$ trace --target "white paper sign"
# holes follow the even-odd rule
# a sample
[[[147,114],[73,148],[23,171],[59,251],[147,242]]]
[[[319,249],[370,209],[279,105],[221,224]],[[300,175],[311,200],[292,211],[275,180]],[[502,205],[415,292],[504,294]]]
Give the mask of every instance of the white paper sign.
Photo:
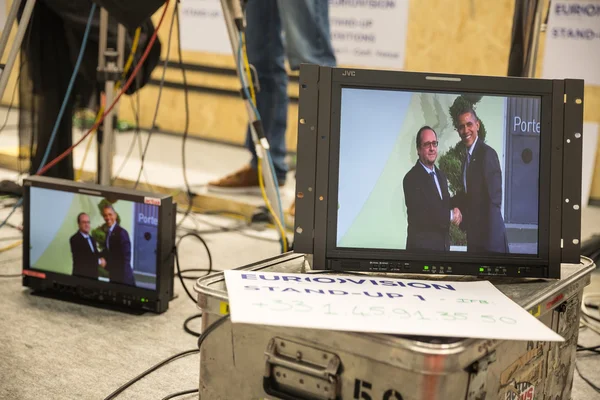
[[[329,0],[330,26],[332,41],[336,56],[338,65],[349,65],[361,67],[375,68],[404,69],[409,4],[409,0]]]
[[[551,6],[548,24],[543,64],[543,78],[575,78],[584,79],[586,85],[600,85],[600,0],[561,0],[551,2]]]
[[[404,65],[409,0],[329,0],[330,26],[332,41],[338,65],[349,65],[374,68],[402,69]],[[187,50],[223,54],[231,54],[232,50],[223,16],[220,0],[185,0],[181,5],[180,11],[182,34],[182,49]]]
[[[329,330],[431,336],[517,340],[564,341],[562,337],[547,327],[503,294],[488,281],[468,282],[458,282],[394,279],[385,279],[380,277],[254,272],[227,270],[225,276],[229,299],[230,314],[232,323],[243,323]]]
[[[180,5],[181,37],[182,49],[186,50],[204,52],[219,54],[232,54],[232,49],[223,15],[222,8],[220,0],[184,0]]]

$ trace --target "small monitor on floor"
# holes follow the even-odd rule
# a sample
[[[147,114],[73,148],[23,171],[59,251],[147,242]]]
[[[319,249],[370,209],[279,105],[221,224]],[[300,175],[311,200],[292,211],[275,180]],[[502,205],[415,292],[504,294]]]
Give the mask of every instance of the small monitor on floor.
[[[550,80],[418,73],[335,68],[303,65],[300,75],[300,86],[295,251],[312,254],[314,269],[414,273],[559,278],[561,262],[579,263],[583,97],[583,80]]]
[[[76,301],[80,300],[124,308],[160,312],[165,312],[173,293],[173,276],[176,208],[171,196],[162,195],[43,177],[32,177],[24,180],[24,222],[23,285],[29,287],[42,294],[56,295]]]

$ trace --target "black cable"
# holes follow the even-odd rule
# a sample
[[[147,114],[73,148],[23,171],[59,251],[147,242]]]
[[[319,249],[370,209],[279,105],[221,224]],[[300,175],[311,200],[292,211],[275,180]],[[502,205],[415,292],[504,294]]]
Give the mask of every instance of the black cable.
[[[577,344],[577,350],[575,351],[592,351],[598,353],[600,353],[600,346],[586,347]]]
[[[217,320],[212,324],[203,332],[202,333],[198,339],[198,352],[200,349],[202,344],[209,334],[225,322],[230,318],[229,314],[226,315]]]
[[[130,102],[132,110],[134,114],[135,120],[135,129],[133,138],[129,148],[123,161],[120,167],[112,180],[113,184],[116,182],[123,169],[128,162],[133,152],[136,142],[141,135],[140,123],[139,114],[139,89],[136,93],[137,108],[134,102],[133,97],[130,97]]]
[[[159,87],[158,95],[156,105],[152,122],[144,150],[141,156],[141,166],[134,187],[135,190],[138,185],[141,178],[142,172],[144,168],[144,163],[146,155],[153,132],[154,134],[158,112],[166,75],[166,71],[168,66],[171,44],[172,35],[174,24],[175,14],[177,9],[175,6],[174,10],[171,23],[169,29],[169,33],[167,43],[167,53],[164,62],[163,67],[163,71]],[[174,2],[177,4],[178,1]]]
[[[191,236],[196,238],[201,241],[205,248],[206,249],[209,261],[209,264],[207,272],[205,276],[209,275],[212,271],[212,257],[209,248],[207,244],[198,234],[193,233],[189,233],[179,238],[174,249],[174,253],[177,271],[177,275],[186,293],[191,300],[196,304],[197,300],[190,292],[185,284],[180,265],[180,262],[178,252],[179,245],[182,239]]]
[[[208,271],[206,275],[209,275],[213,270],[213,262],[211,253],[209,248],[206,242],[201,236],[196,233],[192,232],[188,233],[187,233],[179,238],[176,244],[176,248],[178,248],[182,240],[187,237],[194,237],[200,241],[203,245],[206,250],[208,259],[209,260]]]
[[[182,54],[181,33],[181,29],[179,15],[179,1],[175,1],[175,18],[177,21],[178,49],[178,57],[179,67],[181,68],[182,74],[184,93],[185,115],[185,122],[183,135],[181,152],[182,154],[182,172],[188,198],[188,207],[183,217],[177,225],[178,228],[189,215],[193,206],[193,194],[188,180],[187,173],[185,153],[186,143],[189,132],[189,97],[186,73],[183,63]]]
[[[0,278],[18,278],[24,276],[21,274],[8,274],[6,275],[0,274]]]
[[[104,400],[111,400],[113,399],[129,387],[151,373],[177,359],[193,354],[199,353],[202,343],[212,332],[226,321],[229,317],[229,315],[225,315],[216,321],[205,330],[200,336],[198,340],[198,348],[196,349],[184,351],[174,355],[148,369],[126,383],[107,396]]]
[[[10,116],[10,113],[14,104],[15,97],[17,90],[19,86],[21,74],[21,70],[24,64],[24,62],[22,59],[21,64],[19,70],[19,74],[16,81],[11,98],[11,100],[8,108],[6,112],[6,117],[3,124],[0,128],[0,132],[2,132],[7,126],[8,120]],[[18,128],[18,125],[16,125],[15,128]]]
[[[171,362],[183,357],[193,354],[197,354],[199,351],[199,349],[193,349],[178,353],[162,361],[145,371],[140,374],[117,389],[112,393],[105,398],[105,400],[110,400],[115,398],[126,389],[135,383],[151,373],[155,371],[161,367],[170,363]]]
[[[206,234],[224,233],[229,232],[233,232],[246,237],[267,242],[276,243],[280,243],[280,239],[276,239],[254,235],[250,233],[242,231],[246,228],[250,228],[251,226],[249,222],[247,221],[236,226],[231,227],[227,227],[216,224],[207,221],[201,220],[203,221],[194,220],[196,221],[211,226],[216,227],[216,229],[205,230],[201,230],[193,228],[181,227],[177,228],[188,233],[196,233],[201,235]],[[205,212],[201,214],[211,215],[209,212]],[[194,217],[196,213],[190,213],[190,216]],[[228,213],[225,211],[221,211],[221,213]],[[238,213],[234,213],[235,216]]]
[[[188,390],[182,391],[171,394],[163,398],[162,400],[168,400],[172,399],[176,397],[182,396],[188,394],[198,393],[199,391],[199,389],[190,389]]]
[[[175,248],[174,253],[177,271],[177,275],[179,278],[183,288],[188,296],[192,301],[195,305],[196,304],[196,300],[189,290],[188,289],[185,284],[182,277],[181,272],[178,253],[177,248]]]
[[[189,269],[181,270],[181,274],[180,274],[183,279],[192,280],[197,280],[206,276],[208,275],[206,274],[202,276],[184,276],[185,273],[190,272],[208,272],[206,273],[213,272],[223,272],[223,270],[221,270],[211,269],[211,270],[203,268],[191,268],[193,269]]]
[[[183,328],[185,332],[193,336],[198,337],[201,335],[200,333],[195,331],[190,328],[189,328],[188,324],[193,320],[202,317],[202,313],[201,313],[190,316],[186,319],[183,324]]]
[[[582,374],[576,361],[575,364],[575,369],[581,378],[591,387],[597,392],[600,393],[600,387],[597,386]]]

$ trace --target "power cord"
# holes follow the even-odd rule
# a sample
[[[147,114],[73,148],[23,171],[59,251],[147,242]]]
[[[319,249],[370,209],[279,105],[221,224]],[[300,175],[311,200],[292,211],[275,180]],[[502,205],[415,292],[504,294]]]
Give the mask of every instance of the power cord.
[[[287,237],[283,225],[283,210],[281,206],[281,200],[278,185],[278,180],[275,174],[270,153],[267,149],[257,147],[257,156],[258,160],[257,165],[258,178],[262,196],[266,206],[274,221],[276,226],[279,231],[281,239],[281,252],[284,253],[288,251]],[[238,37],[238,53],[236,59],[239,77],[244,76],[244,68],[248,78],[248,88],[240,78],[245,96],[248,99],[254,114],[257,121],[261,120],[259,111],[256,106],[256,98],[253,89],[252,79],[246,52],[244,32],[240,29]],[[264,181],[261,161],[263,157],[267,157],[273,175],[275,190],[280,212],[278,216],[273,209],[266,192]]]
[[[229,319],[229,315],[225,315],[209,326],[198,338],[198,348],[181,352],[174,355],[162,361],[143,372],[123,385],[107,396],[104,400],[112,400],[125,390],[151,373],[175,360],[194,354],[198,354],[202,344],[209,335],[215,330]]]
[[[163,400],[169,400],[174,398],[177,397],[189,394],[198,393],[199,391],[199,389],[191,389],[183,391],[174,393],[167,396],[162,399]]]
[[[181,38],[181,29],[179,13],[179,0],[175,4],[175,16],[177,23],[178,47],[178,60],[182,75],[184,94],[185,121],[184,128],[181,151],[182,163],[182,172],[185,186],[188,198],[188,207],[183,217],[177,224],[178,228],[189,215],[192,209],[194,194],[191,189],[187,176],[186,159],[186,151],[185,153],[187,139],[189,134],[190,115],[189,108],[189,97],[186,71],[183,64]]]
[[[138,74],[141,67],[148,56],[156,40],[160,26],[161,26],[167,11],[170,0],[165,0],[164,10],[154,31],[138,64],[134,69],[124,86],[115,98],[112,104],[105,110],[103,114],[85,134],[75,143],[54,159],[44,165],[52,143],[56,135],[55,131],[51,137],[50,141],[43,160],[38,170],[35,175],[41,176],[66,157],[73,152],[74,148],[81,144],[85,139],[95,131],[107,115],[112,110],[129,87]],[[8,220],[23,203],[23,198],[20,198],[4,221],[0,225],[0,229],[6,224]],[[91,20],[97,4],[93,3],[86,29],[88,33],[91,26]],[[70,92],[67,92],[62,104],[65,105]],[[82,49],[87,38],[85,35],[82,44]],[[59,125],[60,116],[55,125],[55,127]],[[84,53],[80,48],[80,56]],[[80,57],[77,58],[80,64]]]
[[[63,116],[70,97],[76,79],[80,68],[87,44],[92,23],[91,23],[97,7],[95,3],[92,3],[81,45],[74,69],[72,74],[56,120],[45,152],[37,172],[38,175],[44,169],[43,167],[46,162],[58,131],[59,126]],[[23,203],[23,199],[20,198],[4,221],[0,225],[0,229],[6,224],[8,220]]]
[[[206,249],[209,261],[208,271],[207,271],[206,275],[208,275],[212,272],[212,268],[213,264],[212,257],[208,246],[205,240],[201,238],[198,234],[194,233],[187,233],[179,238],[174,249],[174,253],[176,264],[177,274],[184,289],[186,293],[195,305],[196,304],[196,300],[187,287],[183,279],[182,272],[179,259],[178,250],[180,244],[183,239],[187,237],[194,237],[198,239],[203,245]]]
[[[19,74],[16,81],[11,98],[7,112],[6,117],[3,124],[0,128],[0,132],[2,132],[7,126],[8,121],[10,116],[10,113],[14,104],[15,97],[17,90],[19,87],[20,80],[22,68],[25,62],[24,60],[25,59],[21,60],[21,64],[19,70]],[[6,72],[3,73],[7,73],[7,70]]]
[[[575,362],[575,369],[576,371],[582,379],[583,380],[593,389],[597,392],[600,393],[600,387],[599,387],[593,383],[590,379],[584,376],[581,372],[579,368],[579,366],[577,362]]]
[[[42,175],[72,152],[74,148],[81,144],[92,132],[96,130],[101,123],[117,104],[121,97],[128,89],[139,72],[141,67],[147,58],[156,40],[160,26],[161,26],[167,11],[170,0],[165,0],[164,10],[157,25],[155,30],[150,38],[145,50],[138,64],[134,69],[124,86],[114,99],[112,104],[107,108],[103,114],[101,119],[94,124],[78,141],[67,149],[57,157],[51,161],[38,171],[35,175]]]
[[[193,336],[198,337],[200,336],[200,333],[195,331],[190,328],[189,328],[188,324],[193,320],[202,317],[202,313],[198,313],[200,314],[191,315],[193,316],[189,317],[184,321],[183,326],[185,332]]]
[[[600,304],[594,302],[593,300],[600,301],[600,293],[591,293],[583,295],[581,306],[581,312],[582,316],[580,322],[586,327],[587,327],[596,333],[600,334],[600,315],[594,315],[590,310],[590,308],[600,309]],[[575,360],[575,370],[586,383],[597,392],[600,393],[600,387],[595,384],[588,378],[581,373],[578,363]],[[593,352],[596,355],[600,354],[600,346],[595,346],[587,347],[577,344],[577,348],[576,352],[587,351]]]
[[[159,86],[158,94],[152,122],[144,150],[141,156],[141,164],[137,179],[134,185],[135,190],[139,184],[144,166],[145,159],[149,146],[150,141],[154,132],[156,129],[156,122],[160,105],[161,98],[167,71],[170,55],[171,43],[174,24],[178,1],[175,1],[175,5],[169,30],[168,40],[167,41],[167,53],[164,61],[162,74]]]
[[[129,147],[125,157],[121,165],[118,169],[113,179],[112,178],[112,183],[116,182],[125,166],[128,162],[133,152],[136,143],[139,139],[141,135],[140,125],[139,118],[139,90],[136,94],[136,98],[135,103],[133,97],[130,98],[130,104],[134,115],[135,121],[135,129],[134,136]]]
[[[92,21],[97,7],[95,2],[92,5],[84,33],[78,57],[72,74],[60,109],[51,134],[50,139],[37,172],[40,173],[48,158],[55,139],[67,105],[69,101],[83,58],[92,24]]]

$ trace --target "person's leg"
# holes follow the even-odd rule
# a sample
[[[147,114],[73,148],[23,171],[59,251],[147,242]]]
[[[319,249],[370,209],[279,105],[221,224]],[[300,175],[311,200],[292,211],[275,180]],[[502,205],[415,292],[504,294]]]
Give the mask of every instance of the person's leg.
[[[325,66],[336,66],[336,60],[331,40],[329,18],[329,6],[327,0],[277,0],[279,7],[283,30],[285,37],[285,45],[289,63],[292,70],[298,70],[301,63],[310,63]]]
[[[336,60],[331,40],[329,20],[329,9],[328,0],[277,0],[279,7],[285,39],[286,51],[291,70],[298,70],[301,63],[309,63],[324,66],[336,66]],[[291,215],[295,215],[295,203],[294,201],[288,211]]]
[[[286,152],[285,135],[288,103],[287,90],[288,78],[285,68],[285,55],[281,31],[281,22],[276,0],[251,0],[247,3],[246,12],[246,44],[249,63],[253,65],[258,76],[260,90],[257,94],[257,105],[264,131],[270,145],[270,150],[277,177],[281,184],[285,181],[287,170],[285,159]],[[257,158],[249,128],[246,135],[246,146],[253,156],[249,168],[245,168],[209,186],[213,189],[240,190],[254,190],[258,189],[257,164]]]
[[[257,106],[262,122],[265,134],[270,146],[270,151],[278,180],[285,181],[286,175],[288,169],[285,160],[286,152],[285,133],[287,126],[288,95],[287,97],[288,77],[285,67],[285,54],[282,33],[280,14],[276,0],[249,0],[246,10],[247,26],[246,32],[247,52],[249,61],[256,69],[260,87],[260,91],[257,95]],[[247,140],[247,146],[251,149],[253,156],[251,164],[255,169],[257,161],[252,140],[248,129]]]

